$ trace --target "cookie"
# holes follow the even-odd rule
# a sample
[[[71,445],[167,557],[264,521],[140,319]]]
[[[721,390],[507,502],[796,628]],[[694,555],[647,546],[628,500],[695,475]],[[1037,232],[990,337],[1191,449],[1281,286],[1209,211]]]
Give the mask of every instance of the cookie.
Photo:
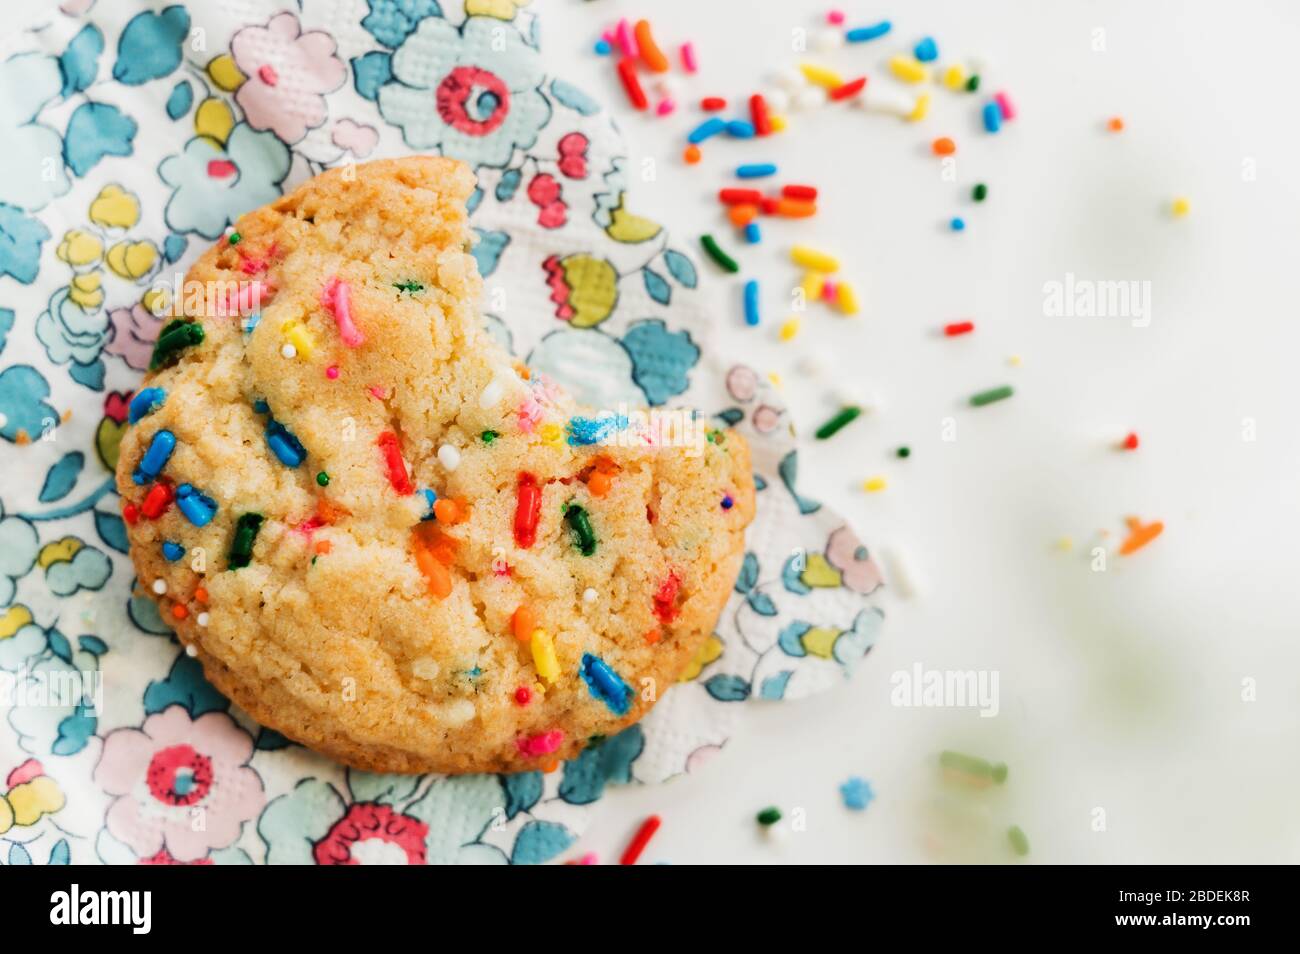
[[[213,684],[261,723],[352,766],[377,771],[466,773],[547,769],[643,717],[691,661],[714,626],[738,572],[755,497],[745,441],[692,414],[580,408],[554,384],[512,359],[483,328],[465,203],[476,183],[466,166],[443,158],[413,157],[330,171],[248,216],[193,265],[156,346],[152,368],[133,398],[116,477],[139,581]]]

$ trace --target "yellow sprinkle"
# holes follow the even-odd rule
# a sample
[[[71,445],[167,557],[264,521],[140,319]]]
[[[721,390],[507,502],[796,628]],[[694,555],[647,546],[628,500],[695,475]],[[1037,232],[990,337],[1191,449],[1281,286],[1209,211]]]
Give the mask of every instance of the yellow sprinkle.
[[[1172,214],[1176,217],[1182,217],[1189,213],[1190,209],[1190,204],[1189,200],[1183,197],[1175,198],[1172,204]]]
[[[816,271],[807,271],[804,276],[801,285],[806,301],[814,301],[820,299],[825,285],[826,276]]]
[[[539,433],[544,443],[550,446],[560,446],[562,433],[561,427],[554,423],[546,423],[541,426]]]
[[[862,486],[864,490],[868,492],[876,492],[883,491],[887,485],[885,478],[880,476],[876,476],[865,480]]]
[[[790,318],[781,325],[779,333],[780,340],[785,341],[790,341],[797,335],[800,329],[800,321],[796,318]]]
[[[783,132],[787,127],[787,121],[783,115],[769,115],[769,122],[772,132]]]
[[[533,660],[539,676],[547,682],[553,684],[561,673],[553,641],[545,630],[539,628],[534,630],[531,639],[531,647]]]
[[[803,245],[796,245],[791,248],[791,257],[794,262],[808,270],[825,273],[833,273],[839,270],[840,264],[834,256]]]
[[[943,83],[948,89],[955,90],[960,90],[965,86],[966,78],[963,69],[958,65],[954,65],[947,68],[943,75]]]
[[[908,120],[914,122],[921,121],[927,116],[931,101],[931,97],[929,93],[925,93],[918,96],[917,100],[912,112],[907,117]]]
[[[891,58],[889,65],[891,72],[900,80],[910,83],[918,83],[926,81],[929,77],[929,72],[927,68],[913,57],[902,55],[898,55]]]
[[[775,371],[768,372],[768,378],[775,388],[782,389],[783,387],[783,382],[779,373]]]
[[[305,358],[310,356],[314,348],[315,343],[312,335],[301,323],[294,321],[288,321],[281,328],[288,341],[294,346],[298,355]]]
[[[808,63],[804,63],[799,66],[803,76],[811,83],[829,89],[834,89],[844,84],[843,78],[836,72],[828,68]]]
[[[859,309],[859,303],[855,292],[850,283],[841,280],[836,287],[836,301],[841,312],[847,315],[852,315],[857,313]]]
[[[1056,548],[1064,552],[1070,551],[1074,545],[1072,538],[1068,536],[1061,536],[1056,542]]]
[[[1020,367],[1023,362],[1022,356],[1018,354],[1013,354],[1008,359],[1008,364],[1014,367]]]

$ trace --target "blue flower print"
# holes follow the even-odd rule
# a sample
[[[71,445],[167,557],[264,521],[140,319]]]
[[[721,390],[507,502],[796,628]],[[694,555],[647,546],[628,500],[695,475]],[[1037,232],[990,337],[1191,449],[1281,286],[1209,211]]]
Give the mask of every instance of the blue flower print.
[[[393,79],[378,91],[379,109],[386,121],[401,128],[407,144],[416,149],[440,151],[444,155],[462,160],[474,167],[506,167],[517,148],[530,148],[551,116],[551,107],[538,88],[545,78],[538,51],[527,43],[517,29],[493,18],[470,17],[460,30],[441,18],[424,19],[391,58]]]
[[[100,353],[110,334],[110,319],[106,310],[86,310],[70,298],[69,287],[62,287],[52,295],[47,309],[36,319],[36,334],[52,363],[61,365],[72,361],[71,375],[74,379],[97,390],[102,384],[103,371]]]
[[[68,192],[71,185],[61,158],[64,143],[56,131],[35,121],[42,109],[59,95],[63,82],[58,59],[35,52],[14,56],[0,64],[0,141],[5,144],[0,156],[0,202],[30,211],[40,209],[53,199]]]
[[[168,157],[159,166],[159,175],[174,190],[165,210],[165,220],[172,231],[180,233],[195,232],[211,241],[220,237],[226,226],[243,213],[272,201],[281,194],[280,186],[289,172],[291,158],[288,148],[270,131],[257,132],[245,123],[239,123],[232,130],[224,147],[208,137],[199,136],[189,141],[181,155]]]

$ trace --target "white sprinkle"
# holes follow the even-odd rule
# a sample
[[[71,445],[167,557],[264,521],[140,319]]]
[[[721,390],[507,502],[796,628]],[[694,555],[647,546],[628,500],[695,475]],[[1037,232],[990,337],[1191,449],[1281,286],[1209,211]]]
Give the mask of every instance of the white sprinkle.
[[[794,110],[798,111],[815,109],[827,103],[827,91],[819,86],[807,86],[794,95],[791,105]]]
[[[192,658],[196,657],[198,653],[197,646],[193,644],[188,644],[185,648],[186,655]]]
[[[453,446],[448,444],[444,444],[438,448],[438,458],[443,467],[449,471],[454,471],[459,465],[461,458],[459,450]]]
[[[167,584],[165,580],[159,577],[152,585],[153,592],[158,595],[164,595],[167,591]]]
[[[785,67],[774,71],[770,78],[773,83],[790,94],[794,94],[803,89],[807,84],[807,80],[799,69],[792,67]]]
[[[480,408],[487,409],[494,407],[499,403],[504,394],[504,386],[501,381],[497,379],[493,379],[482,391],[479,397],[479,404]]]
[[[285,343],[281,349],[281,355],[287,359],[292,359],[296,357],[297,353],[295,346],[290,343]]]
[[[466,723],[475,717],[476,713],[475,705],[467,699],[458,699],[446,705],[443,709],[444,720],[448,726],[457,726]]]
[[[771,112],[778,114],[782,114],[788,111],[791,99],[790,94],[783,89],[767,89],[762,94]]]
[[[887,113],[903,117],[911,116],[916,104],[915,99],[905,91],[887,87],[875,87],[870,85],[855,101],[867,110]]]
[[[844,46],[846,41],[843,33],[836,29],[825,29],[818,32],[813,39],[813,47],[820,52],[831,52]]]
[[[207,627],[209,623],[209,613],[205,611],[206,612],[201,612],[197,615],[196,620],[197,624],[201,627]]]
[[[593,603],[597,600],[599,595],[596,589],[590,587],[585,589],[583,596],[583,601],[589,604]]]
[[[438,663],[430,657],[419,657],[412,662],[411,667],[412,674],[420,679],[428,681],[435,679],[440,674],[440,667]]]
[[[893,585],[901,597],[905,599],[912,599],[920,593],[917,579],[911,564],[903,552],[896,549],[886,549],[883,554],[887,572],[887,583]]]

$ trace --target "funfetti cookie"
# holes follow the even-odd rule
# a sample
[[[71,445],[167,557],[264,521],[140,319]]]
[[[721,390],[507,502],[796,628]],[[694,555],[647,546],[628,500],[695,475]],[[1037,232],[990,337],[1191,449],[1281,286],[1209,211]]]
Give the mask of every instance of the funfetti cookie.
[[[160,333],[151,369],[132,400],[116,478],[140,581],[212,683],[263,724],[346,763],[378,772],[524,771],[546,768],[642,717],[669,688],[712,630],[737,574],[755,499],[744,440],[690,413],[580,408],[554,385],[517,364],[482,330],[465,203],[475,183],[467,167],[449,160],[415,156],[327,172],[274,203],[245,216],[188,273],[176,317]]]

